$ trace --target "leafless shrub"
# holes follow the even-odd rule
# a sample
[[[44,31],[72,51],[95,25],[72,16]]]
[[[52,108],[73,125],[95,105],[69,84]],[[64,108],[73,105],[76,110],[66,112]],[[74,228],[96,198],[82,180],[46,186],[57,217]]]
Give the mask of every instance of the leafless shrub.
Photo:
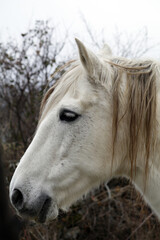
[[[57,61],[57,57],[62,50],[65,44],[65,40],[58,42],[54,39],[55,27],[50,27],[48,22],[37,21],[34,29],[30,29],[27,33],[22,34],[22,41],[21,46],[14,42],[9,42],[6,44],[0,44],[0,95],[1,107],[0,105],[1,135],[6,142],[10,141],[18,143],[22,142],[25,149],[27,146],[30,138],[33,134],[36,126],[41,99],[44,90],[48,84],[51,75],[61,63]]]

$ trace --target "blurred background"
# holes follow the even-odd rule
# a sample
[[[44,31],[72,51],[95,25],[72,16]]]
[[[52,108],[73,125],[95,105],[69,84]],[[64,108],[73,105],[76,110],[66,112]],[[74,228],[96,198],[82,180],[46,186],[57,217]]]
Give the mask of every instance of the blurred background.
[[[153,58],[160,59],[160,38],[159,23],[160,1],[156,0],[149,1],[139,0],[130,1],[124,0],[119,1],[115,0],[110,1],[104,0],[95,1],[85,0],[0,0],[0,139],[3,150],[0,151],[3,156],[2,164],[5,171],[5,186],[2,179],[0,179],[0,185],[4,185],[7,190],[9,182],[19,160],[32,139],[37,124],[40,104],[42,98],[47,89],[52,85],[54,81],[58,80],[63,72],[55,72],[60,67],[67,61],[77,57],[77,49],[74,38],[77,37],[93,50],[98,51],[106,42],[111,48],[114,55],[132,58]],[[160,226],[155,216],[142,200],[140,195],[129,182],[129,181],[123,178],[113,179],[106,185],[105,183],[85,197],[71,208],[68,213],[61,212],[59,218],[48,225],[43,226],[38,224],[34,225],[27,223],[22,224],[20,236],[19,240],[63,240],[67,239],[88,240],[104,240],[108,239],[121,240],[128,240],[133,239],[140,240],[156,240],[160,239]],[[12,216],[16,213],[9,207]],[[3,199],[3,192],[0,192],[0,198]],[[54,79],[51,79],[51,74],[54,74]],[[20,227],[21,220],[18,219]]]

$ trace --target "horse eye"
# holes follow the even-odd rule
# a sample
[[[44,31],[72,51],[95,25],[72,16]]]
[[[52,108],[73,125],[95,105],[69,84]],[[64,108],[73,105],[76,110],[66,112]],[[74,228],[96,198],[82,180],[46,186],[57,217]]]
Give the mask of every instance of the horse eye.
[[[60,112],[60,116],[59,116],[61,121],[71,122],[76,120],[80,115],[70,110],[64,109]]]

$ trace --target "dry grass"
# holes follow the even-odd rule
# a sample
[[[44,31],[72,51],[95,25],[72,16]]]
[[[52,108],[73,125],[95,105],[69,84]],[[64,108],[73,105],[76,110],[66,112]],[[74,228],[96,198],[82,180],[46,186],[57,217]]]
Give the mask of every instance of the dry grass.
[[[82,240],[104,240],[108,239],[113,240],[150,240],[152,239],[156,240],[160,239],[159,222],[147,206],[143,202],[140,195],[136,192],[133,186],[126,181],[126,179],[121,179],[117,180],[112,180],[109,185],[111,189],[109,194],[104,184],[97,190],[93,192],[84,200],[73,206],[69,212],[65,214],[61,212],[59,218],[48,225],[38,225],[28,226],[22,235],[20,240],[69,240],[73,239]],[[112,197],[109,197],[110,193]]]

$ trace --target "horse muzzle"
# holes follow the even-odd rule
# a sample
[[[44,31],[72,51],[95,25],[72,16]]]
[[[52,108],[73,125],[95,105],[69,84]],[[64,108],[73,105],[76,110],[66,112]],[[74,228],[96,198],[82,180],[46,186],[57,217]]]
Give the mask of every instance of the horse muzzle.
[[[15,188],[12,192],[10,196],[11,202],[14,207],[22,217],[27,217],[27,218],[35,220],[36,222],[43,223],[46,221],[49,210],[52,204],[52,200],[51,197],[44,193],[42,193],[32,201],[27,201],[25,194],[24,195],[21,189]]]

